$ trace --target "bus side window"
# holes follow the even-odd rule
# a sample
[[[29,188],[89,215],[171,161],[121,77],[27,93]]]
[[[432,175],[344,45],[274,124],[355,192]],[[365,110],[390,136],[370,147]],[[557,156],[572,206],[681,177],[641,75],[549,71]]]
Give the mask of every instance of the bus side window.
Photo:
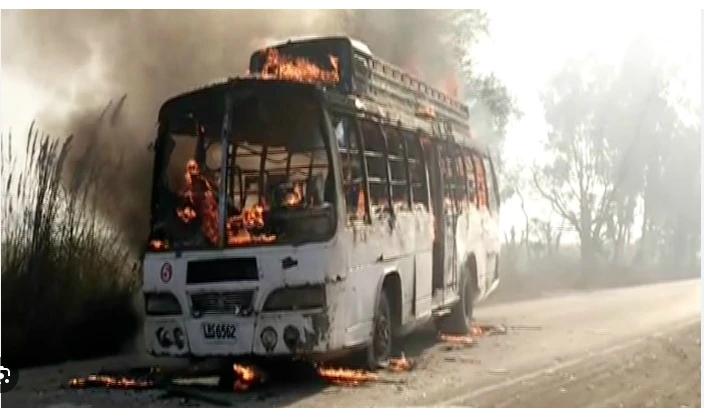
[[[333,131],[338,143],[341,159],[342,180],[343,191],[345,198],[347,213],[347,217],[349,222],[364,221],[366,209],[365,201],[367,198],[364,192],[362,170],[360,158],[358,135],[355,119],[347,116],[335,115],[332,119]]]
[[[468,192],[468,200],[470,205],[478,205],[477,200],[476,185],[476,181],[474,165],[471,157],[471,152],[467,150],[463,150],[463,160],[464,160],[466,176]]]
[[[449,147],[449,156],[453,170],[452,184],[455,192],[455,198],[457,201],[458,208],[467,208],[466,204],[468,199],[468,194],[465,171],[463,161],[463,157],[461,153],[461,146],[452,144]]]
[[[389,189],[387,173],[387,163],[385,159],[385,141],[378,123],[365,120],[361,120],[362,138],[364,149],[364,155],[367,163],[367,167],[369,187],[369,196],[372,215],[378,215],[385,211],[389,210],[390,204]]]
[[[497,183],[494,177],[494,173],[492,170],[492,164],[489,157],[484,157],[485,176],[488,195],[489,208],[493,210],[498,210],[499,202]]]
[[[412,201],[414,206],[420,204],[424,206],[426,210],[429,210],[429,202],[426,173],[424,162],[422,147],[418,136],[405,130],[400,130],[405,137],[408,153],[408,163],[411,180],[412,190]]]
[[[445,207],[449,213],[456,214],[460,211],[462,197],[466,196],[466,184],[463,180],[464,175],[462,171],[462,165],[456,152],[459,147],[447,143],[443,143],[438,146],[440,153],[442,162],[441,166],[443,178]]]
[[[388,161],[391,177],[390,186],[391,188],[392,202],[395,208],[402,210],[410,210],[410,192],[406,162],[406,152],[404,141],[400,133],[396,128],[385,126],[383,128],[386,135],[388,152]]]
[[[476,180],[477,198],[478,207],[481,209],[485,208],[490,210],[489,205],[488,198],[488,194],[486,182],[486,174],[482,158],[480,154],[476,152],[472,152],[472,157],[475,169]]]

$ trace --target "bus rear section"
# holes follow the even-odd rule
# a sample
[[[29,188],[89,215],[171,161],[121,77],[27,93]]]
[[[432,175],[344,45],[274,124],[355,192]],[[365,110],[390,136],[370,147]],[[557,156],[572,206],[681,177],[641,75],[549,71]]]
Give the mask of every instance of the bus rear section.
[[[312,86],[271,81],[242,80],[213,86],[168,101],[161,109],[155,153],[150,244],[144,260],[145,332],[148,350],[154,355],[202,357],[323,353],[340,343],[329,328],[343,311],[329,307],[341,294],[341,286],[331,276],[340,276],[340,255],[331,244],[337,228],[336,188],[328,131],[317,91]]]

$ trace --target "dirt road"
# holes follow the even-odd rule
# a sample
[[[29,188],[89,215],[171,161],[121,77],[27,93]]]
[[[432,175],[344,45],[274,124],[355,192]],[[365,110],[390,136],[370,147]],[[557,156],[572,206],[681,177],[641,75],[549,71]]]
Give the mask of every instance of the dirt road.
[[[482,337],[474,348],[452,347],[437,343],[430,333],[418,333],[405,341],[403,351],[418,362],[418,368],[407,373],[385,375],[392,383],[376,383],[354,388],[337,387],[312,380],[303,380],[273,384],[258,391],[241,394],[219,393],[235,406],[262,407],[310,407],[314,408],[384,406],[561,407],[699,407],[701,366],[700,349],[701,281],[688,281],[578,294],[508,304],[488,305],[477,310],[477,321],[505,325],[510,329],[506,335]],[[85,374],[101,368],[150,363],[135,357],[121,357],[22,371],[18,388],[2,397],[7,406],[66,407],[85,406],[106,407],[209,406],[201,402],[161,397],[162,391],[142,391],[69,390],[58,388],[71,376]]]

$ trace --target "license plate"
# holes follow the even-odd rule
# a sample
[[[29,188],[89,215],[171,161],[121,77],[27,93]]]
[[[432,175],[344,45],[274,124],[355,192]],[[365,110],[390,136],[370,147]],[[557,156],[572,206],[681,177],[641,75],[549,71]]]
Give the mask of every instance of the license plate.
[[[236,341],[236,325],[227,323],[203,323],[202,327],[203,331],[204,338],[208,340],[221,340]]]

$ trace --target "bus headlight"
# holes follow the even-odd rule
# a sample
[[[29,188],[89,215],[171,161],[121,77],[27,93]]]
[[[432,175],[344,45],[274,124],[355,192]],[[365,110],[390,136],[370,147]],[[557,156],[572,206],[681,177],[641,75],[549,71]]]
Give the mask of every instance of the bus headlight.
[[[181,307],[175,296],[171,293],[144,293],[145,305],[145,311],[147,315],[157,316],[172,315],[179,315],[183,313]]]
[[[286,311],[301,310],[321,308],[325,306],[325,285],[309,285],[307,286],[281,288],[274,290],[268,297],[263,307],[263,311]]]
[[[261,337],[262,344],[267,351],[271,351],[275,348],[277,341],[277,334],[275,330],[271,327],[266,327],[261,333],[260,339]]]

